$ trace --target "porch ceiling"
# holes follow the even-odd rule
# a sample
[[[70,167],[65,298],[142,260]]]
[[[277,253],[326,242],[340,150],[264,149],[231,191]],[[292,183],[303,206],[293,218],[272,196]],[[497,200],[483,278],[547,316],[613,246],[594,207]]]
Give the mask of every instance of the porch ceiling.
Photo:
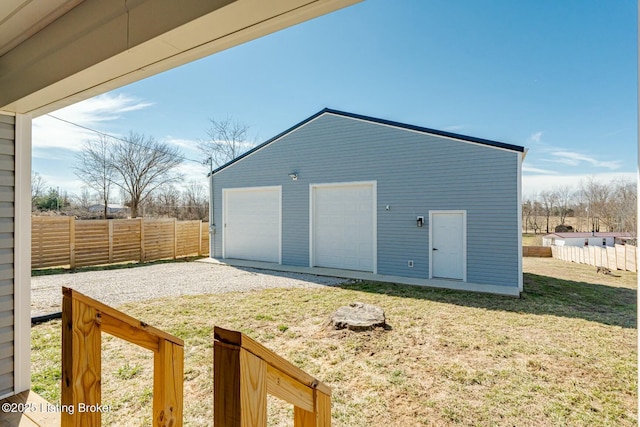
[[[260,0],[130,0],[120,1],[88,0],[3,0],[0,6],[0,110],[18,113],[30,113],[37,116],[144,78],[352,4],[362,0],[280,0],[275,2]]]

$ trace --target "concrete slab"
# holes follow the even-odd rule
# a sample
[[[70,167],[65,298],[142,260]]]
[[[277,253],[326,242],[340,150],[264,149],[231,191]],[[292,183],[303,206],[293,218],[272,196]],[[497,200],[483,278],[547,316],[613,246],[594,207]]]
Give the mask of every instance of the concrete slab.
[[[197,262],[211,263],[230,266],[290,272],[342,278],[357,280],[403,284],[447,289],[467,291],[519,297],[520,295],[519,290],[517,286],[510,287],[464,282],[460,280],[413,278],[389,275],[375,274],[367,272],[320,267],[306,267],[285,265],[274,263],[235,259],[227,259],[203,258]]]

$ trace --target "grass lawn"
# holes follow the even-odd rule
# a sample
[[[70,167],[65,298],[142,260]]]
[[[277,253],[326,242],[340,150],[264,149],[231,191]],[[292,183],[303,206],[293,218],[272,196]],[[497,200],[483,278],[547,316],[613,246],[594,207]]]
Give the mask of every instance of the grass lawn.
[[[568,263],[549,258],[525,258],[525,292],[521,299],[380,283],[357,283],[335,288],[271,290],[153,301],[120,307],[124,312],[185,339],[185,425],[199,426],[212,425],[212,330],[214,325],[242,331],[332,387],[333,426],[419,426],[423,425],[550,426],[637,426],[637,274],[618,271],[619,277],[596,275],[594,267]],[[103,403],[112,405],[112,411],[102,417],[105,424],[130,425],[151,425],[151,397],[152,355],[104,334],[103,343]],[[60,358],[60,321],[32,327],[32,388],[52,402],[59,402]],[[340,306],[359,301],[380,305],[386,312],[389,329],[362,333],[327,329],[327,317]],[[292,425],[292,408],[276,399],[269,400],[270,426]]]
[[[542,238],[544,234],[523,233],[522,238],[522,242],[523,246],[542,246]]]

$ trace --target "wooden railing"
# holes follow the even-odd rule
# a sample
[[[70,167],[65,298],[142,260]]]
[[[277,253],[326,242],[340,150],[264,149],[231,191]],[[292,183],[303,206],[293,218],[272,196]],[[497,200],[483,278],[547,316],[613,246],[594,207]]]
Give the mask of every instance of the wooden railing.
[[[327,386],[253,340],[241,333],[214,327],[214,427],[263,427],[267,425],[267,393],[294,405],[294,427],[329,427],[331,423],[331,389]]]
[[[153,401],[153,426],[182,427],[183,421],[184,341],[157,329],[69,288],[63,288],[61,427],[97,427],[101,425],[101,332],[107,333],[152,351],[154,356]],[[331,427],[331,388],[311,376],[242,333],[214,327],[214,392],[214,427],[267,427],[267,394],[272,395],[294,405],[294,427]]]
[[[183,394],[184,344],[182,340],[146,324],[69,288],[63,288],[62,333],[62,358],[61,423],[62,427],[101,426],[101,332],[107,333],[152,351],[154,355],[153,403],[153,426],[182,427],[183,411]]]

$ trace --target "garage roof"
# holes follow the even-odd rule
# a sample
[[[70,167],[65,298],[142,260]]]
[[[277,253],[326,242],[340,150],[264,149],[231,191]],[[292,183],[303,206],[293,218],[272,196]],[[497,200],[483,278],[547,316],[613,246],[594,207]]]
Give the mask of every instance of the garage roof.
[[[317,118],[323,115],[328,114],[385,125],[427,134],[439,136],[503,149],[525,153],[525,147],[495,141],[464,135],[443,131],[392,121],[336,110],[328,108],[324,109],[259,145],[227,163],[212,171],[211,174],[219,172],[246,157],[272,143]]]

